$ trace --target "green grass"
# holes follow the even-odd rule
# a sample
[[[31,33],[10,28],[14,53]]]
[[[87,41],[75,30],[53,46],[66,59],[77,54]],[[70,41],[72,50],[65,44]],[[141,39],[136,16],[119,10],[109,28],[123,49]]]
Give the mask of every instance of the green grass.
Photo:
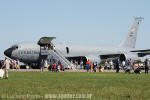
[[[40,100],[44,100],[44,96],[47,94],[92,94],[91,100],[150,100],[150,74],[147,75],[143,74],[140,75],[136,74],[113,73],[82,73],[74,72],[57,73],[47,72],[43,73],[37,72],[9,72],[9,78],[8,80],[4,79],[0,79],[0,100],[4,97],[8,95],[8,96],[29,95],[38,95],[42,97],[37,99]],[[16,97],[16,100],[29,100],[32,98],[23,98],[17,99]],[[76,100],[80,100],[78,99],[73,99]],[[7,98],[3,99],[6,100]],[[10,98],[13,100],[15,99]]]

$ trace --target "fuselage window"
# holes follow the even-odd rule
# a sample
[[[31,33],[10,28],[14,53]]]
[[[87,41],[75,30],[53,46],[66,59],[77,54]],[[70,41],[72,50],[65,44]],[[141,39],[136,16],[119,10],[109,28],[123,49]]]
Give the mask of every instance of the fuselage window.
[[[26,51],[24,51],[24,54],[26,54]]]
[[[69,47],[66,47],[66,51],[68,55],[69,53]]]
[[[31,54],[31,51],[27,51],[27,54]]]
[[[34,54],[40,54],[36,51],[34,51]]]
[[[34,51],[30,51],[33,53],[30,54],[34,54]]]
[[[21,54],[23,54],[23,51],[21,51]]]
[[[18,54],[20,54],[20,51],[18,51]]]

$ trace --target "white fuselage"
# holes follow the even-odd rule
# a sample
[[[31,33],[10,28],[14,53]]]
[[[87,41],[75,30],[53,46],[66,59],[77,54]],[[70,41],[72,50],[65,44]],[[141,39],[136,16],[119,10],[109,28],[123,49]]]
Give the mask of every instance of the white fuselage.
[[[62,56],[67,57],[78,57],[80,56],[88,58],[86,59],[91,59],[92,61],[96,60],[94,61],[100,61],[100,55],[111,54],[131,54],[130,50],[132,49],[123,48],[115,47],[117,48],[109,47],[105,47],[93,46],[77,45],[73,45],[59,44],[55,44],[55,48]],[[25,43],[20,43],[15,45],[19,47],[18,48],[12,51],[11,58],[14,59],[18,59],[23,62],[27,63],[34,62],[38,62],[40,57],[39,58],[40,54],[40,46],[36,43],[27,42]],[[68,48],[69,52],[68,53],[66,48]],[[134,54],[135,56],[135,53],[131,53]]]

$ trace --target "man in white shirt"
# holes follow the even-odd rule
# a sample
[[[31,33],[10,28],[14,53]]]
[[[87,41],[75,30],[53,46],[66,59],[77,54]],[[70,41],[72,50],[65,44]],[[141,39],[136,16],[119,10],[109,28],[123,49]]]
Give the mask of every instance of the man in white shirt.
[[[125,67],[125,61],[122,61],[122,66],[124,70]]]
[[[10,68],[10,62],[8,58],[6,56],[5,59],[4,63],[5,71],[5,76],[7,80],[8,78],[8,71]]]

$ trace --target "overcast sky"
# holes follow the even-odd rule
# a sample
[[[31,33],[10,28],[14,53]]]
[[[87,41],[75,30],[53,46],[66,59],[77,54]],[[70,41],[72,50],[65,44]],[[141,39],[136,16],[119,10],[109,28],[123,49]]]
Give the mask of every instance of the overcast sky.
[[[4,53],[3,55],[4,50],[8,48],[12,45],[24,41],[38,41],[40,37],[45,36],[54,36],[58,38],[54,42],[70,43],[77,44],[83,44],[103,46],[116,46],[120,44],[120,43],[125,37],[131,25],[134,20],[133,17],[136,16],[143,16],[144,20],[141,24],[139,28],[136,48],[141,49],[145,49],[150,48],[149,41],[150,33],[150,0],[0,0],[0,59],[4,58]]]

